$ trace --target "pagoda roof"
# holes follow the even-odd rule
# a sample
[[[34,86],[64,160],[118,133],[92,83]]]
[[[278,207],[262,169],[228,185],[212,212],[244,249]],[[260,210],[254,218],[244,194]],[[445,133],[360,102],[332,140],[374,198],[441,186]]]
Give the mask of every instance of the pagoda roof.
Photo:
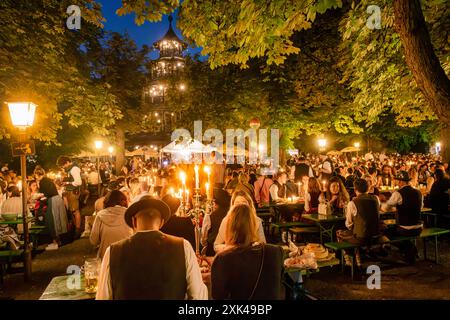
[[[160,39],[158,41],[154,42],[153,46],[156,47],[162,42],[165,41],[174,41],[178,42],[182,45],[183,49],[187,48],[187,44],[180,39],[176,34],[173,29],[172,24],[173,19],[172,16],[169,16],[169,28],[165,35]]]

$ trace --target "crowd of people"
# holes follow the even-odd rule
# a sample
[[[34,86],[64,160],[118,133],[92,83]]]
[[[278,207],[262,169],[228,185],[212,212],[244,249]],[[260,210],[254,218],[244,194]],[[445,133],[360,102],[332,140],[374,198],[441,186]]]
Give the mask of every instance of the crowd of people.
[[[202,254],[215,258],[211,270],[211,293],[205,287],[196,255],[195,222],[185,209],[193,204],[188,201],[181,210],[183,199],[173,193],[180,187],[178,172],[183,169],[189,178],[187,184],[194,188],[194,165],[161,165],[135,158],[117,172],[107,161],[98,165],[87,162],[79,165],[72,159],[63,156],[58,158],[57,165],[61,172],[47,175],[41,167],[37,167],[28,185],[28,202],[38,220],[41,211],[41,219],[49,228],[53,241],[47,249],[58,249],[61,234],[73,231],[76,238],[80,237],[82,230],[80,207],[91,194],[96,196],[94,217],[85,223],[85,231],[102,262],[97,299],[207,299],[209,294],[213,299],[278,299],[282,297],[281,282],[283,263],[283,253],[280,247],[267,243],[262,221],[257,215],[257,209],[272,203],[282,203],[294,198],[304,203],[304,211],[295,213],[301,218],[302,213],[317,213],[325,209],[328,213],[345,216],[345,228],[337,231],[338,241],[367,243],[395,235],[418,235],[423,228],[419,214],[424,204],[442,217],[448,214],[450,180],[448,176],[448,164],[431,155],[367,154],[360,157],[335,156],[303,154],[292,158],[276,172],[259,165],[230,165],[210,161],[214,208],[200,219]],[[3,194],[1,212],[22,212],[18,179],[13,171],[2,168],[1,184]],[[379,211],[391,211],[395,208],[399,220],[395,229],[386,229],[380,222]],[[414,262],[417,250],[411,242],[403,242],[398,245],[408,262]],[[357,264],[362,263],[357,253]]]

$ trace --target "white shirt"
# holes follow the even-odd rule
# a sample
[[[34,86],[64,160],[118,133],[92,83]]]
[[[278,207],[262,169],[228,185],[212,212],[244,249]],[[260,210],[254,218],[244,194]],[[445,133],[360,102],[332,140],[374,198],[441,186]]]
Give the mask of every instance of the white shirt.
[[[94,171],[91,171],[88,176],[88,183],[94,185],[98,185],[101,178],[100,178],[98,173]]]
[[[74,180],[74,181],[71,182],[72,185],[77,187],[82,185],[81,173],[81,169],[79,167],[75,166],[70,170],[71,177],[72,176]]]
[[[225,249],[226,245],[225,244],[225,233],[227,226],[228,216],[226,216],[221,222],[217,236],[214,242],[214,248],[215,252],[219,252]],[[257,233],[258,240],[256,240],[260,243],[266,243],[266,239],[264,233],[264,231],[261,218],[257,217],[258,222]]]
[[[273,201],[275,201],[279,200],[278,193],[279,189],[277,184],[275,183],[273,183],[270,187],[269,189],[270,195]],[[285,185],[285,198],[286,196],[287,188]]]
[[[190,243],[187,240],[183,239],[185,257],[186,275],[187,287],[185,299],[190,300],[208,300],[208,290],[206,286],[203,282],[201,273],[197,258]],[[108,247],[105,252],[103,258],[99,277],[97,293],[96,294],[96,300],[112,300],[112,290],[110,274],[110,247]],[[142,232],[154,232],[149,230],[150,231],[139,231]]]
[[[386,203],[382,204],[382,210],[385,211],[389,211],[397,206],[402,204],[402,196],[397,190],[393,192],[391,196]],[[401,228],[409,230],[414,229],[422,228],[424,224],[417,224],[419,225],[407,226],[402,226],[400,225]],[[423,208],[423,197],[422,197],[421,208]]]
[[[352,201],[351,201],[347,204],[346,213],[346,219],[345,224],[348,229],[350,229],[352,228],[354,223],[353,219],[357,214],[357,208],[354,202]],[[377,199],[378,204],[378,208],[380,208],[380,202],[378,197],[376,197]]]
[[[22,216],[22,197],[11,197],[2,202],[1,213],[17,214],[19,217]]]
[[[331,164],[327,159],[322,165],[322,172],[327,173],[325,174],[330,174],[332,173]]]

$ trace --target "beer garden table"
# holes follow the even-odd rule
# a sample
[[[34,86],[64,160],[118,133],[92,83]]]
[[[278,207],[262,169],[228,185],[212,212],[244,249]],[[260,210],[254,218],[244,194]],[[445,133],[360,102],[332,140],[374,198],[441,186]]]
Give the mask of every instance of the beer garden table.
[[[83,274],[80,277],[80,286],[77,288],[69,288],[74,285],[68,277],[74,277],[74,275],[67,275],[63,276],[58,276],[53,278],[41,296],[39,300],[90,300],[95,299],[95,293],[90,294],[85,292],[85,283]]]
[[[345,221],[345,217],[341,216],[333,215],[308,214],[307,214],[305,214],[301,217],[307,220],[313,221],[319,227],[320,237],[320,241],[323,245],[323,235],[327,235],[331,240],[332,243],[333,241],[333,237],[334,229],[337,223],[341,221]]]

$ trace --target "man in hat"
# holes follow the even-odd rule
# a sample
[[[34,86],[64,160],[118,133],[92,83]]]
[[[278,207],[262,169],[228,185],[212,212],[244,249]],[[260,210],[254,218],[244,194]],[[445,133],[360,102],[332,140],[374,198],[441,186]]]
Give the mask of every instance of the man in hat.
[[[123,300],[127,299],[138,300],[153,300],[158,299],[171,300],[194,299],[208,299],[207,288],[203,282],[196,256],[189,242],[181,238],[171,236],[158,231],[171,216],[170,208],[163,201],[145,197],[131,206],[125,211],[125,221],[136,232],[130,238],[114,243],[107,249],[103,258],[100,274],[96,299],[101,300]]]
[[[399,189],[393,192],[388,201],[381,206],[382,211],[391,212],[393,208],[397,208],[397,220],[398,224],[395,230],[387,233],[387,236],[399,235],[404,236],[417,236],[421,233],[423,226],[420,220],[420,213],[423,206],[423,198],[421,192],[411,186],[409,182],[411,179],[407,171],[399,171],[401,172],[394,178],[399,181]],[[414,244],[409,241],[399,242],[398,246],[405,256],[406,261],[411,264],[414,264],[417,253],[417,250]]]

